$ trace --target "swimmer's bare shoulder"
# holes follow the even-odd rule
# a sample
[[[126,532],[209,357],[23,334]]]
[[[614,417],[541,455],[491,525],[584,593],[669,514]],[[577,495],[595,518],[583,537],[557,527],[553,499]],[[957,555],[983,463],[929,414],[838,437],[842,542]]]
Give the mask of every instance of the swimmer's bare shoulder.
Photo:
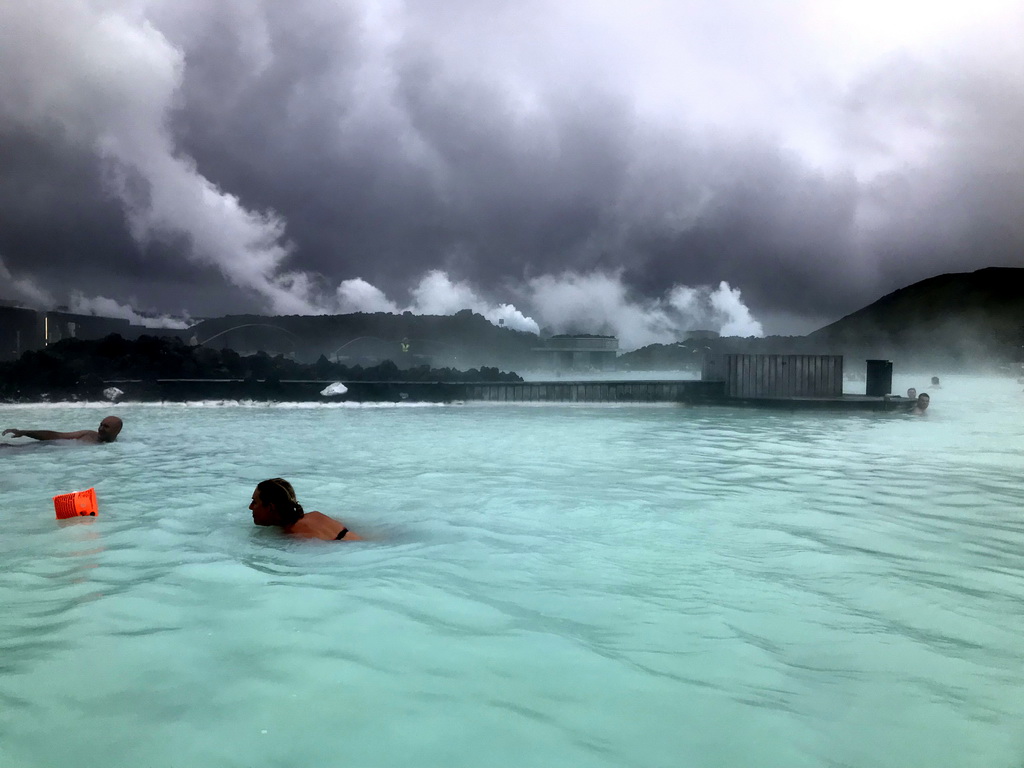
[[[306,512],[287,532],[301,537],[325,540],[337,540],[342,531],[347,531],[341,540],[346,541],[359,541],[363,538],[349,530],[340,522],[317,511]]]

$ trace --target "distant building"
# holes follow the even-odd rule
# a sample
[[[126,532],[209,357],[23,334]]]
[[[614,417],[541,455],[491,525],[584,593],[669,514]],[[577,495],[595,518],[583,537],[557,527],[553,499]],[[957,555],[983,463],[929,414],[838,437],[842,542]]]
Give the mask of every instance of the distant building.
[[[128,319],[111,318],[57,311],[43,313],[44,327],[44,344],[47,345],[68,338],[97,339],[116,333],[126,338],[134,337]]]
[[[556,335],[543,340],[543,345],[535,350],[541,362],[542,367],[559,371],[604,371],[615,370],[618,351],[618,338],[613,336],[587,335]]]
[[[43,314],[31,309],[7,305],[0,305],[0,360],[13,360],[18,358],[26,351],[42,348],[45,343],[45,331]]]
[[[143,334],[183,337],[186,332],[172,329],[151,329],[131,324],[127,319],[95,316],[62,311],[41,311],[15,306],[10,302],[0,302],[0,361],[17,359],[27,351],[44,349],[48,345],[68,338],[87,339],[100,339],[112,334],[118,334],[127,339],[134,339]]]

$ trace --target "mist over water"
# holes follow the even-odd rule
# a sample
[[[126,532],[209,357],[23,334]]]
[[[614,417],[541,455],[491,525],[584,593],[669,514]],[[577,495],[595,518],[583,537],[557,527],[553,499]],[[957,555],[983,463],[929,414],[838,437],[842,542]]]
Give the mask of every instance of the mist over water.
[[[4,568],[0,575],[0,764],[7,766],[506,766],[510,765],[1011,766],[1024,754],[1024,652],[1020,647],[1024,493],[1019,484],[1024,395],[1014,380],[944,376],[942,389],[932,390],[924,377],[896,376],[893,387],[930,392],[929,416],[765,412],[716,407],[470,404],[449,406],[127,405],[115,408],[126,424],[118,443],[93,448],[39,444],[0,449]],[[254,483],[271,475],[291,479],[305,507],[335,515],[372,541],[356,545],[295,541],[253,526],[247,506]],[[2,427],[91,427],[112,406],[0,406]],[[101,515],[90,523],[57,524],[50,496],[96,486]]]

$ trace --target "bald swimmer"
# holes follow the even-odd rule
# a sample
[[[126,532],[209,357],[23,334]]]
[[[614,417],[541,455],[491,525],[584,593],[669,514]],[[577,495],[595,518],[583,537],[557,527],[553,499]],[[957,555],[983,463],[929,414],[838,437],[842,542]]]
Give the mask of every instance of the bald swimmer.
[[[83,430],[71,432],[59,432],[48,430],[23,430],[10,428],[3,431],[2,436],[10,435],[15,438],[26,437],[37,440],[75,440],[89,444],[109,443],[115,441],[123,426],[122,420],[116,416],[107,416],[101,421],[97,430]]]

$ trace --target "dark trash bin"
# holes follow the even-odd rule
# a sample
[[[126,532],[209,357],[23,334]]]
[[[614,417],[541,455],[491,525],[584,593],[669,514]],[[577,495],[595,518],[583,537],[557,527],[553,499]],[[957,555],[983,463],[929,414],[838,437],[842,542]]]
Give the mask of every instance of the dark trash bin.
[[[892,390],[892,362],[888,360],[868,359],[867,364],[866,377],[866,395],[879,397],[891,394]]]

